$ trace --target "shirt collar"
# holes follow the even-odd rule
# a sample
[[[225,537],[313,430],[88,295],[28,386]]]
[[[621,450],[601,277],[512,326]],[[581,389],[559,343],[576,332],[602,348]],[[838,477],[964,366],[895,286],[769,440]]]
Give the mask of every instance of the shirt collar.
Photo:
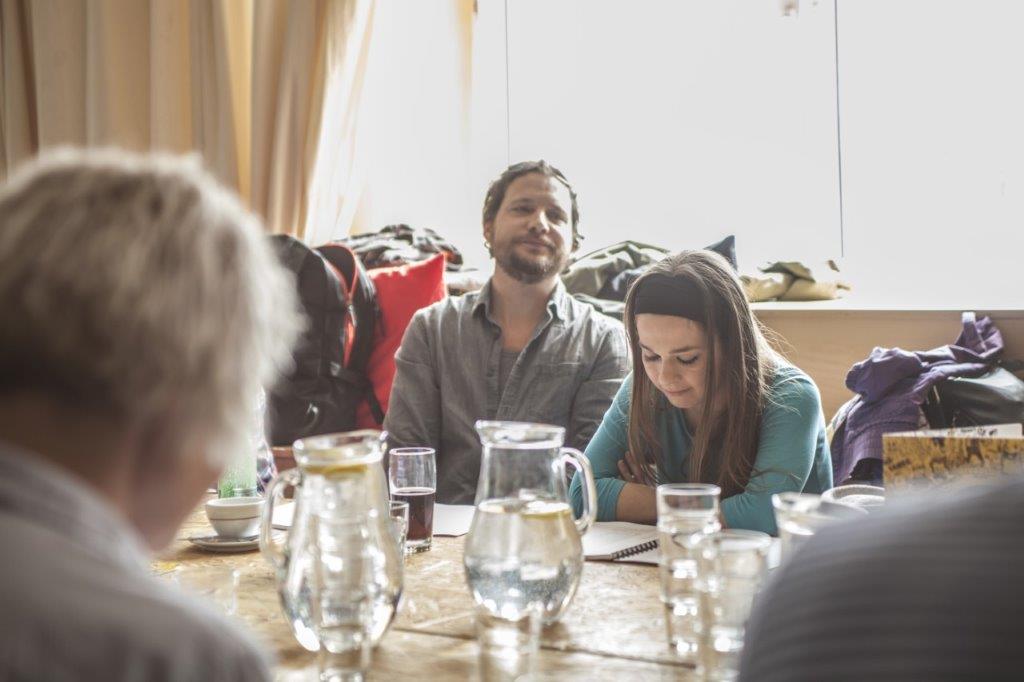
[[[559,279],[547,303],[547,308],[555,319],[564,322],[569,319],[570,297],[561,279]],[[488,280],[478,293],[477,298],[472,308],[472,314],[476,315],[482,307],[488,319],[492,319],[492,279]]]
[[[140,536],[114,508],[86,483],[74,475],[30,452],[0,441],[0,513],[14,515],[67,537],[75,543],[100,556],[134,568],[145,568],[148,554]]]
[[[570,297],[560,277],[548,302],[548,308],[557,319],[562,322],[566,322],[569,318]]]

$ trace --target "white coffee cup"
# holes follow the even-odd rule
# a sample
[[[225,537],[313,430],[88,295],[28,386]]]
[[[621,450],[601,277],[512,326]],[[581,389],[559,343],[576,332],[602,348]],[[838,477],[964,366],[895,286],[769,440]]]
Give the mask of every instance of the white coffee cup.
[[[205,505],[206,514],[211,525],[219,536],[226,538],[240,538],[254,536],[258,533],[262,506],[265,498],[259,497],[231,497],[211,499]]]

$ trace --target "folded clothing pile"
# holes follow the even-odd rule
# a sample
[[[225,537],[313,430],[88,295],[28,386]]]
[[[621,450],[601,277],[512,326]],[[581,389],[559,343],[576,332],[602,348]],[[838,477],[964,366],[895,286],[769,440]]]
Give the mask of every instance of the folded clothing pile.
[[[447,271],[457,271],[462,267],[463,259],[460,251],[448,240],[429,228],[414,228],[404,224],[388,225],[376,232],[353,235],[339,241],[350,248],[368,270],[381,267],[392,267],[424,261],[439,253],[444,254]]]
[[[795,261],[775,261],[759,268],[759,274],[749,275],[740,275],[747,298],[751,302],[756,302],[773,300],[788,301],[832,300],[838,298],[851,289],[850,285],[839,278],[839,268],[835,260],[829,260],[811,266]]]

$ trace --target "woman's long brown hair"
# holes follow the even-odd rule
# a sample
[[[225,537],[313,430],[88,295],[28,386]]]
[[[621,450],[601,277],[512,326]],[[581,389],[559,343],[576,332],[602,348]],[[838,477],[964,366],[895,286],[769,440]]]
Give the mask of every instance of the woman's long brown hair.
[[[637,279],[626,296],[624,319],[632,357],[633,379],[628,429],[629,450],[645,465],[647,483],[653,485],[666,454],[657,437],[657,415],[667,409],[675,409],[651,382],[644,368],[634,313],[636,294],[646,277],[658,273],[691,281],[702,294],[706,316],[702,323],[706,336],[706,356],[705,395],[689,461],[689,482],[715,483],[721,487],[723,498],[742,492],[750,479],[758,446],[761,423],[769,386],[779,357],[768,343],[760,323],[754,318],[740,282],[725,259],[711,251],[685,251],[658,262]]]

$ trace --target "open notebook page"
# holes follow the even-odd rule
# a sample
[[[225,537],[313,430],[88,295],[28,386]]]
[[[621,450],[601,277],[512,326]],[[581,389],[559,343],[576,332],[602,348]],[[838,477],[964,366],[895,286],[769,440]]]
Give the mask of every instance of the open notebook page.
[[[635,561],[641,552],[654,550],[655,557],[653,563],[657,563],[657,530],[653,526],[624,522],[596,522],[583,537],[583,546],[586,559],[604,561],[622,560]]]
[[[660,557],[660,549],[656,546],[650,549],[615,560],[621,563],[638,563],[654,565],[658,565]]]

